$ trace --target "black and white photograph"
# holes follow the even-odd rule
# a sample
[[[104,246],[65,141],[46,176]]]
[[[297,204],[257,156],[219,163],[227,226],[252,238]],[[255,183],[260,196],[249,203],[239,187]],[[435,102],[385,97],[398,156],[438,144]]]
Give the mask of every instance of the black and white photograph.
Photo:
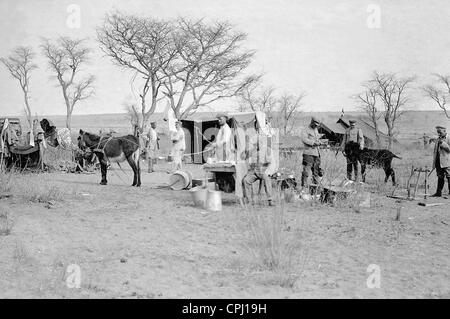
[[[450,2],[446,0],[75,0],[0,0],[0,299],[113,299],[176,300],[178,304],[166,307],[180,318],[227,317],[256,317],[275,313],[270,300],[339,299],[450,299],[450,23]]]

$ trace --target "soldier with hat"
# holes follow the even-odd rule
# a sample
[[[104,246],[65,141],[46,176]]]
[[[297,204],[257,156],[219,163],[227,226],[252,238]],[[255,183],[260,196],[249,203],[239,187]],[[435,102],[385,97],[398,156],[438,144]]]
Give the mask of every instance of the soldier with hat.
[[[347,178],[352,181],[352,173],[354,173],[354,181],[356,181],[358,177],[358,157],[359,151],[364,149],[364,138],[362,130],[356,126],[356,120],[352,119],[349,122],[350,126],[346,129],[341,146],[341,150],[346,158],[347,164]]]
[[[319,178],[322,174],[320,166],[321,165],[320,156],[319,146],[322,144],[320,140],[320,135],[318,131],[318,127],[320,126],[320,122],[316,117],[312,117],[309,125],[302,131],[301,138],[304,145],[303,158],[302,164],[303,168],[301,181],[301,185],[304,189],[308,187],[308,183],[309,171],[313,172],[312,173],[312,181],[316,186],[319,182]]]
[[[448,183],[449,189],[449,195],[450,193],[450,136],[447,134],[446,129],[443,125],[437,125],[436,129],[438,137],[435,143],[434,151],[433,156],[433,166],[436,170],[437,175],[438,179],[436,193],[431,197],[441,197],[442,193],[445,183],[446,178]]]
[[[231,129],[227,123],[228,115],[223,113],[219,113],[221,114],[217,114],[216,118],[218,118],[219,123],[220,127],[215,140],[210,146],[215,149],[216,159],[220,161],[227,161],[231,160]]]

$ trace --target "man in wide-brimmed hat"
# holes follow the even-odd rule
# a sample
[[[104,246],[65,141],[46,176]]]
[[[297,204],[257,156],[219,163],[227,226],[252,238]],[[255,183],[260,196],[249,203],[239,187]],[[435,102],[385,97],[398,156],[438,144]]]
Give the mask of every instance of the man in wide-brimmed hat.
[[[220,127],[215,140],[210,146],[215,149],[216,159],[220,161],[227,161],[231,160],[231,129],[227,123],[228,115],[224,113],[220,113],[216,115],[218,119]]]
[[[303,130],[301,135],[301,139],[304,145],[303,158],[302,165],[303,163],[303,169],[301,181],[301,186],[305,189],[309,188],[308,187],[309,170],[312,172],[312,178],[313,184],[317,185],[319,182],[319,177],[322,175],[320,156],[319,146],[322,145],[320,138],[321,135],[319,134],[318,129],[320,125],[320,121],[316,117],[312,117],[309,125]]]
[[[364,136],[362,130],[356,125],[357,121],[352,118],[349,122],[350,126],[346,130],[341,146],[341,150],[346,158],[347,162],[347,178],[352,181],[352,173],[354,173],[354,181],[356,181],[358,177],[358,157],[359,151],[364,149]]]
[[[433,166],[436,170],[437,175],[438,179],[436,193],[431,197],[441,197],[442,193],[445,183],[445,179],[447,179],[450,195],[450,137],[446,131],[446,127],[442,125],[437,125],[436,129],[438,137],[435,143],[434,151],[433,156]]]

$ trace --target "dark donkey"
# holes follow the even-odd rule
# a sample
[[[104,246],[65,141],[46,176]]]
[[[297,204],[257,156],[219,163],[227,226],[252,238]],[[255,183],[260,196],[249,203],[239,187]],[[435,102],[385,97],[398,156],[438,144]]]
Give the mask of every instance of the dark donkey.
[[[119,137],[105,136],[100,136],[80,130],[79,133],[78,142],[80,149],[90,148],[97,156],[100,162],[102,178],[100,184],[105,186],[107,183],[107,161],[120,163],[127,160],[134,173],[133,182],[132,186],[141,186],[139,156],[139,138],[133,135],[128,135]]]
[[[365,148],[362,150],[357,150],[357,156],[359,163],[360,161],[361,167],[362,181],[365,182],[366,174],[366,168],[368,164],[374,167],[378,167],[382,168],[385,172],[385,183],[391,177],[393,185],[396,185],[395,171],[392,167],[392,161],[394,158],[401,159],[401,158],[390,151],[386,149],[371,149]]]

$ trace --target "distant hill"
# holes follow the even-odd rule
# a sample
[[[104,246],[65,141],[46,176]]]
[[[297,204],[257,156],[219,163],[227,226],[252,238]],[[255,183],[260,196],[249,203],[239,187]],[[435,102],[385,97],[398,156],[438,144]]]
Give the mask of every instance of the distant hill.
[[[398,130],[399,132],[397,137],[400,141],[405,140],[417,140],[425,133],[429,135],[434,135],[435,131],[434,127],[438,124],[443,124],[450,128],[450,120],[446,118],[442,111],[408,111],[399,120]],[[120,133],[126,133],[131,132],[131,125],[126,113],[118,113],[116,114],[78,115],[73,115],[72,122],[72,130],[78,130],[81,128],[90,131],[107,130],[112,129]],[[297,132],[308,123],[311,116],[314,116],[325,122],[337,121],[341,114],[340,112],[306,112],[299,114],[296,126]],[[54,115],[52,116],[41,116],[52,120],[57,127],[65,127],[65,115]],[[345,115],[350,115],[355,117],[364,116],[365,114],[361,112],[346,112]],[[163,118],[162,113],[155,113],[151,119],[159,121]],[[380,119],[379,126],[381,131],[386,132],[384,122]],[[199,117],[206,117],[211,116],[211,113],[204,112],[196,115]],[[23,123],[26,123],[25,119],[21,117]]]

